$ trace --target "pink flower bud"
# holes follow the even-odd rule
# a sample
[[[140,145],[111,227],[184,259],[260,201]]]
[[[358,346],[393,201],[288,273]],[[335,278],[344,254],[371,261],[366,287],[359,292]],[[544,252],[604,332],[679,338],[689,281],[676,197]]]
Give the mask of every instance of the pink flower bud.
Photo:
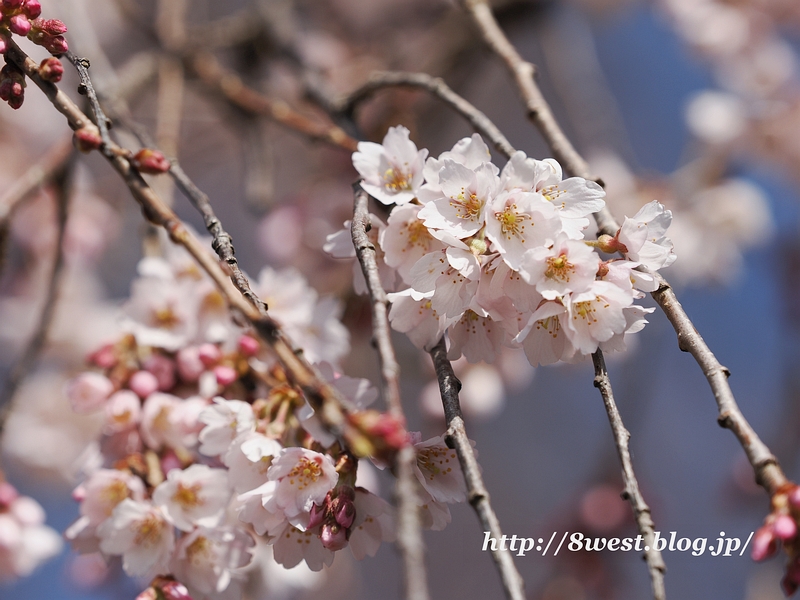
[[[63,36],[59,35],[57,36],[44,36],[41,45],[53,55],[62,55],[68,51],[68,45],[66,40]]]
[[[8,27],[11,31],[11,33],[15,33],[18,35],[28,35],[28,33],[31,29],[31,23],[25,15],[15,15],[8,20]]]
[[[0,482],[0,509],[4,509],[9,507],[12,502],[18,497],[18,493],[14,486],[7,482],[3,481],[4,482]]]
[[[182,349],[177,353],[176,361],[178,373],[181,379],[187,383],[192,383],[196,382],[205,370],[205,366],[200,359],[198,346],[190,346]]]
[[[144,363],[144,369],[152,373],[156,378],[158,382],[158,389],[161,391],[167,391],[171,389],[175,386],[175,362],[166,356],[159,354],[152,354]]]
[[[774,555],[777,551],[777,541],[770,527],[763,526],[755,532],[753,539],[753,544],[751,554],[752,559],[756,561],[761,561]]]
[[[73,135],[73,142],[79,151],[87,153],[97,149],[102,145],[102,140],[96,127],[92,125],[83,127],[75,131]]]
[[[11,79],[3,79],[0,83],[0,98],[4,101],[8,101],[12,95],[12,91],[14,83]]]
[[[336,508],[335,517],[336,522],[344,528],[349,529],[354,521],[356,514],[355,506],[353,502],[345,499],[344,501],[338,503]]]
[[[54,57],[49,57],[42,61],[39,67],[39,74],[42,79],[49,82],[56,83],[60,81],[63,75],[64,69],[60,60]]]
[[[132,161],[134,166],[142,173],[155,174],[160,174],[169,171],[171,165],[169,160],[160,151],[146,148],[138,151]]]
[[[311,509],[309,515],[309,521],[307,525],[307,529],[309,530],[319,525],[323,522],[325,513],[325,508],[314,504]]]
[[[158,390],[159,387],[157,378],[151,372],[142,370],[143,371],[138,371],[131,376],[127,386],[141,398],[146,398]]]
[[[2,4],[4,8],[13,9],[11,10],[20,8],[23,4],[25,0],[3,0]]]
[[[256,355],[260,347],[258,340],[251,336],[247,335],[242,335],[239,339],[237,344],[240,352],[247,356],[252,356]]]
[[[8,105],[13,109],[19,109],[22,105],[24,101],[24,96],[21,92],[17,95],[12,95],[8,101]]]
[[[205,343],[200,346],[198,350],[200,360],[207,368],[211,368],[219,362],[222,357],[222,354],[218,346],[209,343]]]
[[[336,551],[340,550],[347,546],[346,530],[338,525],[334,524],[332,525],[324,524],[320,534],[320,540],[325,548],[329,550]]]
[[[212,369],[219,385],[225,387],[233,383],[238,377],[236,370],[231,367],[223,365],[220,365]]]
[[[0,54],[5,54],[7,50],[8,46],[8,41],[5,36],[0,35]]]
[[[81,414],[95,411],[103,407],[109,396],[114,390],[114,384],[106,377],[100,374],[92,372],[86,372],[81,374],[66,384],[66,395],[74,411]]]
[[[90,363],[104,369],[109,369],[115,366],[118,362],[118,361],[113,344],[106,344],[89,355],[86,360]]]
[[[19,14],[12,17],[9,21],[9,29],[14,33],[21,36],[26,36],[31,30],[31,24],[26,15]]]
[[[773,533],[780,539],[785,541],[794,538],[797,533],[797,526],[794,520],[788,515],[782,514],[777,516],[772,524]]]
[[[41,5],[39,0],[27,0],[22,10],[29,19],[35,19],[39,17],[41,13]]]
[[[31,23],[34,32],[40,32],[50,36],[60,36],[67,32],[67,27],[62,21],[55,19],[36,19]]]

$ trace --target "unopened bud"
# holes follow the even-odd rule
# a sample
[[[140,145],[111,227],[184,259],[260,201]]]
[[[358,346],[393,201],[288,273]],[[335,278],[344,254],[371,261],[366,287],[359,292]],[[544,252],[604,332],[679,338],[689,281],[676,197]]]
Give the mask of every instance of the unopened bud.
[[[49,57],[42,61],[39,67],[39,74],[42,79],[49,82],[56,83],[60,81],[63,75],[64,69],[60,60],[54,57]]]
[[[85,153],[89,153],[93,150],[97,150],[103,144],[98,129],[94,126],[85,126],[75,131],[73,135],[73,141],[78,150]]]
[[[0,35],[0,54],[5,54],[8,48],[8,41],[6,37],[2,35]]]
[[[68,45],[66,39],[60,35],[58,36],[45,36],[41,44],[46,49],[53,55],[62,55],[68,51]]]
[[[307,529],[311,529],[319,525],[323,522],[325,513],[325,508],[314,504],[311,509],[309,515],[309,521],[307,525]]]
[[[155,392],[159,389],[159,384],[158,380],[154,374],[145,370],[140,370],[133,374],[130,378],[128,383],[128,387],[141,398],[146,398]]]
[[[260,347],[258,340],[251,336],[247,335],[244,335],[239,338],[238,343],[239,351],[243,354],[247,356],[252,356],[256,355]]]
[[[50,36],[60,36],[67,32],[67,27],[62,21],[55,19],[35,19],[32,23],[32,28],[35,33],[39,33],[40,32]]]
[[[618,252],[627,253],[628,249],[624,244],[620,243],[617,237],[613,237],[604,233],[603,235],[599,236],[597,240],[597,247],[603,252],[609,254],[613,254]]]
[[[160,151],[145,148],[138,151],[133,160],[133,164],[140,172],[150,174],[160,174],[169,171],[171,165],[169,160]]]
[[[797,526],[794,520],[788,515],[783,514],[777,516],[772,524],[772,528],[775,536],[785,541],[794,538],[797,533]]]
[[[12,17],[9,21],[9,29],[14,33],[21,36],[26,36],[31,30],[31,24],[26,15],[19,14]]]
[[[338,524],[348,530],[352,525],[356,515],[355,505],[350,499],[341,499],[343,500],[337,503],[335,514],[335,519]]]
[[[198,355],[201,362],[208,368],[212,367],[218,363],[222,357],[222,353],[217,345],[209,343],[205,343],[198,347]]]
[[[238,375],[236,371],[231,367],[223,365],[219,365],[213,369],[214,374],[219,385],[225,387],[233,383],[237,379]]]
[[[777,541],[771,527],[763,526],[755,532],[753,539],[753,544],[751,554],[752,559],[756,561],[762,561],[774,555],[777,551]]]
[[[320,534],[320,540],[325,548],[329,550],[336,551],[340,550],[347,546],[347,541],[346,530],[342,527],[336,524],[330,525],[325,523]]]
[[[23,4],[25,0],[2,0],[2,4],[4,8],[12,9],[12,10],[20,8]]]
[[[41,5],[39,0],[27,0],[23,8],[24,14],[30,19],[35,19],[39,17],[41,13]]]

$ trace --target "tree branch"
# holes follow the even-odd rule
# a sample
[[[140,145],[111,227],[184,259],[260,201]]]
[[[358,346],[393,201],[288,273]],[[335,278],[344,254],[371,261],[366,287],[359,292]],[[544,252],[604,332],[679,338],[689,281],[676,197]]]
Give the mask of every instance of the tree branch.
[[[648,566],[654,600],[666,600],[664,577],[666,566],[660,552],[655,547],[655,528],[650,509],[643,497],[634,470],[629,448],[630,433],[625,427],[615,402],[609,377],[602,352],[599,348],[592,356],[595,372],[594,386],[598,388],[601,394],[609,420],[622,467],[624,490],[622,496],[630,502],[638,530],[645,540],[645,548],[644,557]]]
[[[314,140],[320,140],[352,152],[357,149],[357,141],[340,128],[332,124],[317,123],[293,109],[283,101],[269,98],[247,86],[238,75],[225,69],[214,56],[206,52],[199,52],[184,59],[186,66],[200,78],[202,82],[215,91],[231,104],[251,114],[265,116],[287,128],[301,133]]]
[[[678,301],[673,289],[660,274],[655,274],[660,288],[651,294],[664,312],[678,335],[679,347],[691,353],[702,369],[712,389],[718,408],[720,425],[731,430],[740,442],[755,472],[756,480],[771,496],[789,483],[776,458],[759,438],[739,409],[727,379],[728,372],[719,362],[705,343]],[[556,121],[547,102],[533,79],[534,66],[523,60],[498,25],[486,0],[461,0],[488,46],[501,58],[513,77],[527,109],[529,117],[539,130],[556,158],[573,174],[588,179],[593,179],[587,161],[576,151]],[[606,206],[605,207],[594,215],[600,233],[614,235],[620,227]],[[594,178],[601,186],[602,180]]]
[[[373,341],[377,349],[380,363],[383,393],[389,412],[397,419],[405,422],[399,387],[399,369],[391,339],[391,332],[388,317],[388,300],[380,280],[375,248],[366,233],[371,226],[368,208],[369,196],[357,182],[354,186],[354,214],[351,226],[352,240],[365,278],[371,301],[372,313]],[[429,596],[424,558],[424,543],[422,539],[416,478],[413,471],[416,460],[416,453],[412,445],[408,445],[399,452],[396,459],[398,512],[397,541],[404,564],[404,586],[407,599],[426,600]]]
[[[483,481],[478,462],[467,434],[460,406],[459,393],[462,384],[455,375],[447,355],[444,336],[432,349],[430,353],[436,372],[447,425],[445,439],[449,445],[455,449],[465,478],[469,501],[476,513],[483,529],[490,532],[494,539],[499,539],[503,536],[499,521],[491,505],[488,491]],[[517,570],[510,552],[502,547],[496,550],[492,547],[492,557],[498,570],[507,598],[514,600],[522,600],[526,598],[523,579]]]
[[[347,96],[338,101],[336,109],[347,117],[351,117],[357,106],[371,97],[378,91],[387,87],[409,87],[423,89],[441,100],[448,106],[464,117],[472,125],[474,129],[488,139],[497,149],[500,153],[508,157],[515,151],[507,139],[488,117],[465,99],[452,90],[441,78],[431,76],[425,73],[389,72],[377,72],[372,74],[367,82]]]

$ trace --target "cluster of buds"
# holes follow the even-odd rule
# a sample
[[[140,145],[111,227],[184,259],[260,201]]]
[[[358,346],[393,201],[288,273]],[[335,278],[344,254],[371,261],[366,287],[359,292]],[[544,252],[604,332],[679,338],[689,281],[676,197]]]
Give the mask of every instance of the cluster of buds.
[[[11,34],[26,36],[33,42],[46,48],[51,54],[59,55],[68,51],[68,45],[63,35],[67,30],[66,26],[61,20],[39,18],[41,13],[41,3],[37,0],[2,0],[0,7],[0,54],[5,53]]]
[[[314,505],[311,510],[308,528],[311,529],[321,525],[320,537],[323,547],[333,551],[340,550],[346,546],[350,535],[351,529],[356,517],[355,496],[355,489],[349,485],[339,485],[328,492],[321,506]]]
[[[26,85],[25,76],[15,64],[8,62],[0,71],[0,99],[8,103],[11,108],[16,109],[20,108],[24,100],[24,92]]]
[[[800,586],[800,539],[797,522],[800,517],[800,486],[794,486],[787,491],[775,494],[772,499],[772,511],[765,519],[764,524],[755,532],[753,539],[752,558],[757,561],[764,560],[776,554],[781,544],[789,557],[786,573],[781,583],[783,590],[787,596],[791,596]]]

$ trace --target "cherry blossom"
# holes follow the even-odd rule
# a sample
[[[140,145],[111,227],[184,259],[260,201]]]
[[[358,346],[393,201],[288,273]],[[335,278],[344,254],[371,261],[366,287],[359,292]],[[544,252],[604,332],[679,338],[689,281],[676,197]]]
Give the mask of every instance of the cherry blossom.
[[[423,179],[422,172],[427,150],[417,150],[416,146],[409,138],[410,132],[406,127],[398,126],[389,129],[381,145],[370,142],[359,142],[357,152],[353,154],[353,164],[364,180],[363,187],[371,195],[384,204],[405,204],[414,199]]]
[[[116,506],[111,517],[98,526],[97,533],[100,539],[100,550],[109,555],[123,555],[123,567],[126,573],[133,576],[150,576],[169,573],[168,562],[174,547],[174,529],[160,509],[149,502],[142,502],[126,498]]]
[[[153,502],[159,507],[170,522],[183,531],[190,531],[197,525],[212,527],[218,524],[231,496],[226,470],[214,469],[205,465],[195,464],[184,470],[174,469],[167,474],[167,480],[158,485],[153,493]]]

